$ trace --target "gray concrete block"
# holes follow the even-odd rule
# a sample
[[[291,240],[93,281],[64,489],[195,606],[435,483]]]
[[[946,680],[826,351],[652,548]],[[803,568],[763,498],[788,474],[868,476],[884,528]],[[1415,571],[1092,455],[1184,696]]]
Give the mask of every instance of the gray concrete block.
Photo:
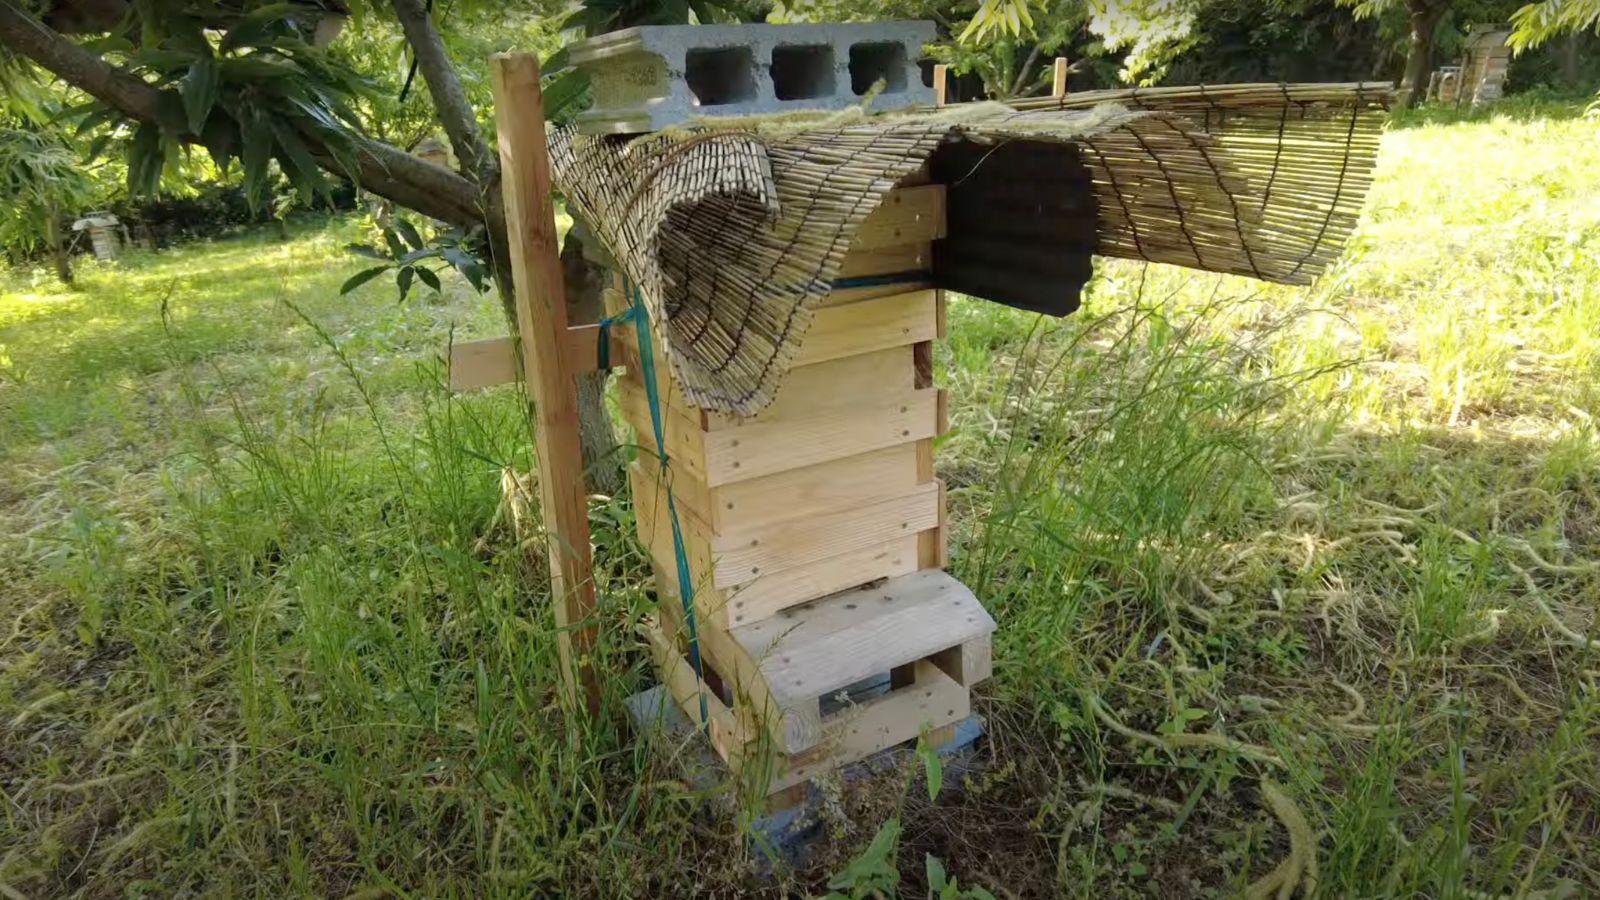
[[[935,26],[926,20],[901,22],[799,25],[639,26],[573,44],[571,62],[590,76],[595,105],[578,118],[580,130],[597,135],[653,132],[694,117],[763,115],[802,110],[836,110],[857,104],[879,79],[886,85],[873,104],[874,111],[933,105],[933,89],[924,83],[918,62],[922,46],[935,38]]]

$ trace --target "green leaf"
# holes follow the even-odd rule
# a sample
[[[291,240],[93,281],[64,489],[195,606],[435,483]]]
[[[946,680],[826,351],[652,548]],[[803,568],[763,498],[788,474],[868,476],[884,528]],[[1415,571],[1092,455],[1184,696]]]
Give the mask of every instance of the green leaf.
[[[868,847],[841,871],[829,880],[828,887],[836,890],[851,889],[853,894],[858,895],[874,890],[891,896],[898,884],[898,871],[893,864],[901,827],[898,818],[892,817],[884,822]]]
[[[196,60],[182,80],[180,90],[189,129],[192,133],[200,134],[217,99],[220,85],[221,72],[215,60],[209,57]]]
[[[201,142],[206,148],[216,166],[222,173],[227,174],[231,160],[239,155],[239,141],[240,137],[238,123],[229,115],[217,109],[205,122],[200,132]]]
[[[319,164],[292,124],[274,117],[270,120],[272,130],[282,151],[279,155],[280,164],[287,162],[285,174],[289,176],[305,199],[309,201],[318,190],[325,187]]]
[[[398,270],[397,279],[397,285],[399,289],[401,302],[405,300],[411,288],[416,269],[406,265]]]
[[[391,268],[386,265],[371,267],[352,276],[343,283],[340,290],[340,296],[347,294]]]
[[[560,48],[541,61],[539,68],[542,74],[548,77],[567,67],[570,60],[570,45]]]
[[[437,275],[432,271],[428,269],[416,266],[415,271],[418,278],[436,293],[443,293],[442,285]]]
[[[164,72],[191,66],[196,58],[196,54],[177,50],[146,47],[128,54],[127,61],[130,66],[136,68],[142,67]]]
[[[260,112],[255,110],[247,110],[242,121],[242,158],[247,202],[252,210],[260,209],[265,197],[268,175],[268,162],[272,157],[275,143],[272,129]]]
[[[930,801],[935,801],[942,788],[942,763],[937,750],[927,743],[925,737],[919,739],[916,749],[916,753],[923,763],[926,774],[927,788]]]
[[[92,162],[98,159],[105,150],[113,137],[111,133],[106,133],[99,136],[91,143],[84,156],[85,161]]]
[[[144,196],[153,194],[156,190],[164,163],[160,128],[144,122],[137,129],[128,150],[128,188],[131,195]]]
[[[547,119],[559,119],[586,96],[589,86],[589,77],[586,73],[576,70],[568,70],[553,79],[542,90],[545,115]]]
[[[408,252],[405,246],[402,242],[393,228],[385,228],[383,231],[385,242],[391,253],[392,257],[398,260],[404,257]]]
[[[396,227],[400,234],[414,251],[424,249],[425,243],[416,228],[407,220],[399,217],[396,221]]]
[[[229,30],[220,43],[220,49],[224,52],[243,47],[257,44],[271,35],[279,24],[285,22],[298,12],[303,12],[302,8],[292,3],[275,3],[258,8],[242,18]]]
[[[930,853],[925,855],[925,868],[928,885],[931,892],[943,892],[947,882],[947,874],[940,860]]]

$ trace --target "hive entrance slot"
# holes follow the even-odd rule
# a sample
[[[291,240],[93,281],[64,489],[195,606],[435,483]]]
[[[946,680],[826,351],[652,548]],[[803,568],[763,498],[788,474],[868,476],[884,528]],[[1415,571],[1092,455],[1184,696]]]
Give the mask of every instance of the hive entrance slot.
[[[834,61],[832,47],[828,45],[786,45],[773,48],[771,70],[774,92],[778,100],[792,100],[831,97],[835,91]]]
[[[756,95],[753,55],[748,46],[690,50],[686,55],[684,78],[698,105],[703,106],[727,105],[752,100]]]
[[[849,66],[853,93],[863,96],[880,79],[885,82],[884,94],[893,94],[905,91],[907,58],[905,46],[899,43],[857,43],[851,47]]]

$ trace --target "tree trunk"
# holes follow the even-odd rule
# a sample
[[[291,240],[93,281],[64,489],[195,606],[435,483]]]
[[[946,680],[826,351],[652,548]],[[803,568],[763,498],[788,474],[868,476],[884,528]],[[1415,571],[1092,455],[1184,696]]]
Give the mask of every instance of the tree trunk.
[[[63,284],[69,285],[73,283],[70,255],[67,251],[60,225],[60,216],[55,204],[50,204],[46,210],[46,236],[58,277]]]
[[[621,461],[613,428],[605,407],[604,394],[608,373],[600,371],[577,374],[579,426],[585,468],[591,492],[610,495],[620,491],[623,484]],[[582,239],[575,228],[569,230],[562,247],[561,258],[568,301],[569,323],[586,324],[598,322],[603,315],[602,294],[605,282],[605,270],[585,259]]]
[[[1563,47],[1562,60],[1563,81],[1567,86],[1575,88],[1581,86],[1582,74],[1582,67],[1581,48],[1586,35],[1582,29],[1570,32],[1567,36]]]
[[[1427,85],[1432,66],[1434,38],[1445,4],[1439,0],[1407,0],[1410,23],[1408,55],[1397,106],[1404,108],[1414,105],[1420,98]]]
[[[582,455],[589,490],[593,493],[614,494],[620,491],[623,481],[620,456],[613,428],[603,401],[607,372],[585,372],[576,376],[579,426]],[[588,263],[582,262],[581,243],[569,232],[562,251],[564,281],[568,297],[568,325],[597,322],[601,314],[600,293],[603,288],[603,277],[589,270]],[[498,175],[486,194],[487,219],[502,226],[489,229],[491,266],[510,334],[514,343],[520,340],[509,252],[506,241]],[[568,248],[577,248],[578,258],[585,268],[576,273],[568,259]],[[522,358],[519,347],[515,364],[521,377]]]

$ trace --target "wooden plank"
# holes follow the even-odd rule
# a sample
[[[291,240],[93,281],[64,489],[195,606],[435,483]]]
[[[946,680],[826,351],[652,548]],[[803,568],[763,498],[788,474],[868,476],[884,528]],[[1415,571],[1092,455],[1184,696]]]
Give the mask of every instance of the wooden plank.
[[[938,484],[932,482],[918,486],[906,495],[825,514],[781,521],[762,527],[713,537],[711,549],[715,584],[719,589],[746,583],[766,572],[778,571],[832,558],[861,546],[881,544],[901,536],[915,535],[938,525]]]
[[[804,753],[776,759],[767,790],[776,792],[916,738],[926,729],[930,731],[958,722],[970,715],[970,696],[967,690],[927,661],[918,661],[915,668],[915,680],[909,687],[868,700],[822,722],[822,737],[813,748]]]
[[[599,708],[600,691],[590,652],[596,638],[587,506],[578,424],[576,383],[566,365],[567,301],[560,263],[547,154],[547,140],[537,57],[526,54],[501,54],[491,59],[508,247],[514,277],[518,327],[533,417],[543,521],[547,532],[559,656],[567,695],[580,699],[591,712]]]
[[[806,518],[908,493],[917,485],[934,480],[931,474],[920,478],[916,444],[906,443],[720,486],[708,493],[714,511],[710,520],[717,534],[739,533],[786,520]]]
[[[1057,57],[1054,61],[1053,70],[1052,91],[1051,96],[1055,98],[1064,98],[1068,96],[1068,78],[1070,67],[1069,59],[1062,57]]]
[[[835,289],[821,299],[817,307],[818,310],[873,299],[935,288],[931,276],[913,278],[888,284],[868,285],[859,287]]]
[[[680,509],[685,510],[708,527],[708,533],[715,533],[718,529],[712,492],[695,473],[683,465],[673,463],[673,495]],[[640,451],[633,464],[643,469],[646,476],[656,483],[660,481],[659,461],[653,449],[641,444]]]
[[[933,339],[939,326],[940,291],[933,289],[900,289],[895,292],[849,300],[850,291],[836,292],[829,300],[844,294],[847,299],[841,302],[832,302],[816,309],[810,330],[794,361],[796,366],[810,365],[861,353]]]
[[[930,271],[931,267],[931,243],[924,242],[903,244],[850,252],[841,263],[836,278],[850,278]]]
[[[938,326],[937,291],[923,290],[898,293],[848,304],[827,306],[818,309],[794,362],[795,367],[807,366],[845,357],[934,339]]]
[[[839,592],[850,590],[875,581],[909,574],[919,569],[919,536],[897,537],[885,543],[854,548],[842,554],[807,564],[775,572],[768,572],[745,584],[728,591],[728,623],[731,628],[765,619],[791,607]]]
[[[452,344],[449,353],[449,387],[456,392],[513,383],[516,378],[513,341],[507,336]],[[569,371],[575,373],[597,370],[598,366],[598,324],[569,326],[566,331],[565,364]],[[619,324],[611,329],[614,338],[630,326]],[[612,367],[616,366],[616,356],[613,352]]]
[[[718,413],[707,413],[706,422],[709,431],[743,428],[753,423],[772,423],[796,420],[839,411],[872,402],[874,398],[894,398],[908,394],[915,389],[912,344],[904,344],[855,355],[847,356],[791,369],[784,378],[776,397],[770,405],[753,416],[741,418]]]
[[[637,461],[627,467],[638,536],[656,564],[670,580],[673,595],[677,596],[676,558],[666,493],[660,484]],[[725,594],[716,590],[712,580],[713,560],[707,527],[680,503],[677,507],[681,535],[690,570],[690,582],[694,589],[695,608],[703,625],[726,625]]]
[[[942,183],[898,188],[885,196],[883,201],[862,223],[851,245],[851,252],[937,240],[946,236],[945,187]]]
[[[705,434],[698,423],[670,405],[662,411],[662,426],[671,467],[678,471],[687,473],[702,484],[708,483],[705,462]],[[648,401],[637,381],[629,378],[617,379],[617,398],[625,419],[633,427],[636,442],[643,453],[658,455],[660,449],[656,443]]]
[[[935,106],[940,107],[947,105],[948,71],[948,64],[936,64],[933,68],[932,77]]]
[[[508,336],[483,340],[454,343],[449,347],[448,370],[449,388],[454,391],[462,391],[513,383],[516,378],[514,351],[514,343]]]
[[[938,391],[914,391],[898,400],[858,406],[807,418],[771,423],[755,423],[705,434],[706,485],[712,487],[851,456],[894,445],[933,437],[937,426]]]
[[[842,593],[732,630],[732,636],[757,662],[769,692],[781,707],[792,697],[825,695],[862,679],[992,633],[995,623],[967,587],[941,570],[926,570],[888,581],[873,590]]]
[[[692,666],[679,651],[677,643],[654,619],[647,617],[641,625],[650,646],[658,677],[690,721],[698,726],[705,725],[714,749],[726,760],[737,758],[744,745],[755,738],[740,723],[719,697],[697,678]],[[703,692],[705,698],[706,716],[702,720],[700,700]]]
[[[992,636],[986,635],[966,642],[961,645],[947,649],[931,657],[932,662],[959,684],[969,689],[992,677]]]
[[[771,694],[757,664],[726,629],[699,620],[698,634],[703,660],[709,660],[732,691],[735,698],[734,713],[741,727],[753,734],[761,734],[771,747],[786,752],[798,752],[816,744],[822,737],[820,712],[816,697],[794,697],[780,705]],[[681,607],[672,570],[658,565],[656,573],[658,592],[662,600],[658,608],[663,622],[671,629],[685,630]]]

